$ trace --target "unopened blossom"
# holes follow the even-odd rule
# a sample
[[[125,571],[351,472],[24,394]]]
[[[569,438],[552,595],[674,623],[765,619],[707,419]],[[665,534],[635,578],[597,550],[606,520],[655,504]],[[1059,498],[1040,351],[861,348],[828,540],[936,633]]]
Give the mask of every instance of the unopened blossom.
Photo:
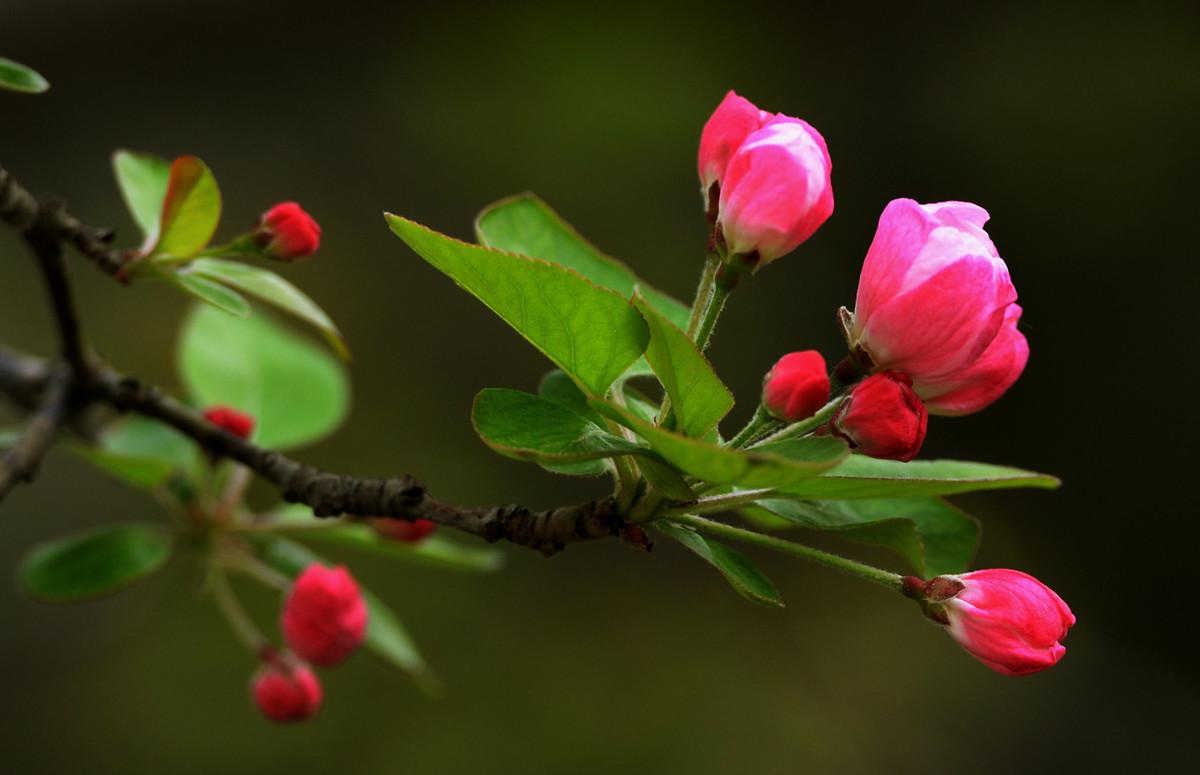
[[[339,664],[359,646],[365,637],[368,620],[368,611],[359,586],[344,566],[329,568],[316,563],[308,567],[297,577],[285,602],[282,617],[282,630],[289,646],[299,656],[317,665],[328,667]]]

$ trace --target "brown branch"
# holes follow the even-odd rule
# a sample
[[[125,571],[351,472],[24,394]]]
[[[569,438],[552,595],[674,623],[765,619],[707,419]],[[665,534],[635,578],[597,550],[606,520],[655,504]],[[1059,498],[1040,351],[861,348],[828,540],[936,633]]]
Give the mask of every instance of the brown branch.
[[[43,207],[36,198],[21,186],[4,167],[0,164],[0,220],[7,222],[23,233],[28,233],[38,225],[48,234],[54,234],[56,242],[66,241],[73,245],[80,253],[93,261],[102,271],[115,276],[119,274],[125,262],[124,252],[111,248],[112,232],[87,226],[72,216],[62,207]]]
[[[72,372],[69,367],[63,366],[53,370],[45,381],[42,396],[19,439],[0,459],[0,502],[19,482],[32,480],[36,474],[41,461],[51,446],[66,417],[72,382]]]

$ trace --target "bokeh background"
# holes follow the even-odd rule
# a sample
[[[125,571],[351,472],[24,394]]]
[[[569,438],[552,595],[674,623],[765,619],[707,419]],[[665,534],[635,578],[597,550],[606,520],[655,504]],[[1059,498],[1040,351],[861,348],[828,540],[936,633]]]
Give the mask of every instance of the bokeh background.
[[[482,578],[354,557],[355,571],[400,612],[447,685],[441,699],[427,699],[407,680],[366,655],[327,675],[327,705],[315,723],[281,730],[259,719],[245,697],[252,662],[181,566],[101,604],[52,609],[23,600],[12,581],[0,582],[0,744],[6,772],[176,773],[961,772],[1167,770],[1193,761],[1198,673],[1187,622],[1195,610],[1195,512],[1191,452],[1196,282],[1196,139],[1200,134],[1200,17],[1194,4],[899,4],[877,12],[859,4],[502,4],[112,0],[2,0],[0,53],[38,67],[54,85],[43,97],[0,96],[0,158],[31,190],[61,194],[87,222],[117,226],[126,245],[136,238],[110,178],[108,155],[118,146],[203,156],[223,185],[228,236],[278,199],[299,199],[325,227],[320,256],[286,271],[338,320],[354,348],[355,413],[340,434],[302,453],[311,462],[366,475],[414,471],[441,497],[465,503],[520,502],[542,507],[594,497],[604,483],[563,479],[493,455],[474,437],[466,417],[473,394],[485,385],[531,389],[548,366],[535,351],[391,236],[379,215],[386,208],[465,238],[481,205],[519,190],[535,190],[587,235],[663,289],[690,298],[705,241],[693,160],[700,127],[727,88],[814,123],[829,140],[838,210],[811,243],[740,289],[718,331],[711,357],[739,398],[729,429],[751,413],[762,372],[784,351],[812,347],[837,356],[836,306],[852,302],[858,269],[881,208],[890,198],[969,199],[991,210],[990,231],[1018,284],[1033,355],[1027,373],[1005,399],[976,417],[933,420],[925,455],[992,460],[1060,473],[1064,488],[960,498],[987,526],[976,567],[1021,567],[1050,583],[1079,615],[1063,664],[1035,677],[1008,680],[980,667],[906,603],[862,582],[780,557],[755,555],[790,604],[780,612],[746,605],[706,565],[666,543],[647,556],[609,542],[574,547],[552,560],[513,549],[505,572]],[[156,515],[153,502],[56,452],[35,487],[19,489],[0,508],[0,565],[6,578],[31,544],[88,525]],[[165,287],[120,288],[82,261],[73,261],[91,341],[123,369],[174,387],[171,349],[184,304]],[[0,340],[45,352],[54,346],[36,275],[12,234],[0,232]],[[254,608],[268,623],[277,601],[260,594]]]

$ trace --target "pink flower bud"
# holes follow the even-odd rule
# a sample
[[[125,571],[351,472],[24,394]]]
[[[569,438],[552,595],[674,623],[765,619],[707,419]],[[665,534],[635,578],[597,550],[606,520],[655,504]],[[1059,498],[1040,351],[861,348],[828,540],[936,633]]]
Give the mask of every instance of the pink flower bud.
[[[774,117],[771,113],[760,110],[753,103],[730,90],[703,128],[698,156],[698,170],[704,194],[708,197],[714,184],[721,183],[730,159],[749,134],[759,129]]]
[[[831,182],[831,160],[824,140],[814,128],[800,119],[778,115],[764,126],[749,135],[731,158],[720,186],[720,206],[718,219],[726,244],[732,253],[742,255],[757,254],[761,265],[790,252],[809,238],[833,211],[834,203]]]
[[[920,450],[926,434],[928,414],[906,375],[895,372],[879,372],[856,384],[839,409],[832,423],[832,433],[845,439],[859,452],[872,457],[908,461],[915,457]]]
[[[931,618],[947,626],[949,634],[965,649],[991,669],[1006,675],[1027,675],[1051,667],[1061,659],[1067,649],[1060,643],[1076,620],[1066,603],[1046,585],[1026,573],[1004,569],[987,569],[956,576],[940,577],[924,584],[926,590],[943,590],[920,597],[907,588],[912,577],[906,578],[906,593],[921,600]]]
[[[908,198],[890,201],[882,214],[860,276],[851,338],[862,348],[876,368],[898,370],[910,375],[917,391],[935,413],[960,414],[976,411],[996,400],[1019,376],[1028,358],[1028,345],[1015,326],[1022,310],[1014,304],[1017,296],[1006,265],[982,226],[988,221],[987,211],[970,203],[950,202],[922,205]]]
[[[219,405],[206,409],[203,413],[203,417],[212,424],[234,435],[244,439],[249,438],[252,434],[256,425],[255,417],[227,406]]]
[[[422,541],[434,532],[438,524],[428,519],[407,520],[388,518],[375,518],[370,523],[375,531],[386,538],[397,541],[409,543],[416,543]]]
[[[304,570],[295,581],[285,602],[282,617],[282,627],[286,640],[293,651],[303,658],[320,666],[331,667],[340,663],[361,644],[367,629],[368,612],[358,585],[344,566],[329,568],[314,563]]]
[[[764,380],[762,403],[769,413],[776,418],[791,423],[810,417],[829,400],[830,382],[823,357],[818,352],[810,350],[790,353],[782,357],[771,369]]]
[[[284,202],[274,206],[261,216],[258,229],[254,236],[256,243],[266,256],[285,261],[291,261],[308,256],[316,252],[319,247],[321,230],[316,221],[295,202]]]
[[[272,660],[264,665],[252,678],[251,690],[254,701],[262,714],[273,721],[285,723],[305,720],[315,715],[319,709],[322,698],[322,688],[312,670],[306,665],[297,663],[290,665]]]

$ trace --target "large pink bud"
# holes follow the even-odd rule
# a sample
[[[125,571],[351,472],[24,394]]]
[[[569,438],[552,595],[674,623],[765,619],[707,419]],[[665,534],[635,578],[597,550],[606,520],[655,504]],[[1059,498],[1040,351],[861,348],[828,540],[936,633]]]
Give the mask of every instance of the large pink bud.
[[[788,253],[805,241],[828,219],[834,207],[831,179],[831,161],[824,139],[809,123],[796,118],[777,116],[761,128],[749,134],[730,160],[720,187],[718,223],[731,254],[757,254],[760,266]]]
[[[901,371],[911,376],[916,390],[935,414],[962,414],[979,410],[997,399],[1019,376],[1028,358],[1027,342],[1015,327],[1021,313],[1007,267],[983,227],[989,217],[985,210],[971,203],[950,202],[922,205],[910,199],[896,199],[884,209],[860,276],[851,337],[877,368]]]
[[[1009,569],[987,569],[956,576],[942,576],[927,582],[911,577],[904,578],[904,593],[921,601],[929,617],[946,626],[950,635],[965,649],[991,669],[1006,675],[1019,676],[1041,671],[1056,664],[1067,651],[1060,642],[1077,620],[1065,602],[1047,586],[1028,574]]]
[[[365,636],[368,620],[368,612],[359,587],[345,567],[327,568],[318,564],[312,564],[297,577],[285,602],[282,617],[282,628],[288,644],[295,653],[314,664],[327,667],[339,664],[360,645]]]
[[[760,110],[753,103],[730,90],[703,128],[698,155],[698,171],[706,201],[714,184],[721,183],[730,159],[749,134],[760,128],[773,118],[773,114]]]

